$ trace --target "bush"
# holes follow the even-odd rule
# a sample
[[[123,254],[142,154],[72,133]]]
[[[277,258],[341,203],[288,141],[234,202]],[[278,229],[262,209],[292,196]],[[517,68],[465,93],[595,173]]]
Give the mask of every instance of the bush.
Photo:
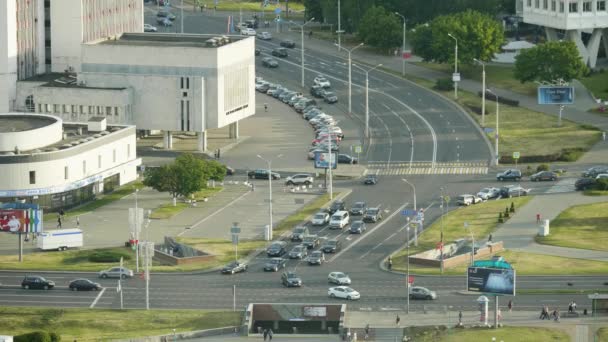
[[[506,98],[499,96],[498,97],[498,102],[507,105],[515,107],[519,106],[519,101]],[[493,100],[491,101],[496,101],[496,97],[493,93],[486,92],[486,96],[485,94],[486,99]],[[483,93],[479,91],[477,96],[482,97]]]
[[[541,164],[537,166],[536,171],[536,172],[547,171],[549,170],[549,165],[547,164]]]
[[[499,212],[498,219],[498,223],[504,223],[503,214],[502,212]]]
[[[596,188],[599,190],[604,190],[602,191],[608,190],[608,179],[606,178],[602,178],[597,180],[596,181]]]
[[[504,218],[509,218],[510,214],[509,213],[509,207],[506,207],[504,213]]]
[[[510,207],[510,211],[511,213],[515,213],[515,209],[514,202],[512,202]]]
[[[54,332],[50,332],[49,334],[51,339],[51,342],[59,342],[61,341],[61,337],[58,333]]]
[[[32,332],[20,335],[14,337],[14,342],[53,342],[49,333],[42,331],[35,331],[37,332]]]
[[[126,251],[103,250],[101,251],[97,251],[92,253],[88,258],[89,262],[110,263],[120,262],[121,256],[125,261],[131,259],[131,254]]]
[[[454,90],[453,82],[451,79],[447,78],[442,78],[444,79],[437,79],[435,87],[435,89],[443,91],[449,91]]]

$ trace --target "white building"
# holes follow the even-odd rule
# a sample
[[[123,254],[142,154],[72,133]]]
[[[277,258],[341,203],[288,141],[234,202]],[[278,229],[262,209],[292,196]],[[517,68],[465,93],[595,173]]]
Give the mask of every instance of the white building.
[[[518,8],[523,8],[523,18],[524,22],[544,27],[549,41],[555,41],[561,39],[567,39],[575,42],[584,61],[591,67],[595,68],[600,46],[604,49],[606,55],[608,55],[608,0],[518,0]]]
[[[107,125],[105,117],[93,118],[85,124],[64,123],[62,119],[51,115],[14,113],[0,114],[0,193],[0,202],[11,202],[24,199],[29,202],[38,204],[45,209],[69,208],[93,198],[95,194],[110,191],[116,187],[134,181],[137,176],[137,167],[142,161],[136,157],[136,131],[134,126]]]

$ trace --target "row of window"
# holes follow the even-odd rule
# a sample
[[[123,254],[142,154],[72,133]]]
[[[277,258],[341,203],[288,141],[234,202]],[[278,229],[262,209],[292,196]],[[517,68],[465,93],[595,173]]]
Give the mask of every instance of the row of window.
[[[553,12],[558,12],[558,2],[557,0],[534,0],[534,8],[538,9],[549,10]],[[593,0],[586,0],[582,2],[582,12],[593,12]],[[579,2],[568,2],[568,13],[579,13]],[[606,11],[607,7],[606,0],[596,0],[595,3],[596,4],[595,9],[597,11]],[[559,2],[559,13],[565,13],[565,3],[563,0]],[[531,8],[533,4],[533,0],[527,0],[527,6]],[[541,1],[542,1],[542,8],[541,5]]]
[[[36,184],[36,171],[29,171],[29,184]],[[87,175],[87,161],[83,159],[82,164],[82,175],[83,177]],[[103,159],[100,153],[97,158],[97,170],[101,170],[103,166],[102,159]],[[64,180],[69,180],[69,167],[64,165]],[[131,156],[131,151],[130,144],[127,144],[127,160],[129,160]],[[112,163],[116,164],[116,149],[113,149],[112,154]]]
[[[110,116],[119,116],[120,111],[120,107],[106,106],[93,106],[61,104],[38,104],[38,113],[61,114],[90,114]]]

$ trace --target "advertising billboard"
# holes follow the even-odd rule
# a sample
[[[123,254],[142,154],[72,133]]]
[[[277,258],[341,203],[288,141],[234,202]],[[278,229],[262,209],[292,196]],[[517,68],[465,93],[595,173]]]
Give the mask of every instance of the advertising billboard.
[[[542,86],[538,88],[538,104],[552,104],[565,105],[574,103],[574,88],[566,86]]]
[[[516,274],[514,269],[483,268],[481,267],[469,267],[467,271],[467,291],[507,295],[515,295],[515,288]]]
[[[0,209],[0,228],[2,231],[16,233],[20,232],[29,233],[42,233],[42,210],[30,209]]]
[[[329,168],[329,165],[330,153],[326,152],[315,152],[314,167],[316,168],[325,169]],[[332,153],[331,158],[332,165],[332,169],[336,169],[337,167],[337,155],[336,153]]]

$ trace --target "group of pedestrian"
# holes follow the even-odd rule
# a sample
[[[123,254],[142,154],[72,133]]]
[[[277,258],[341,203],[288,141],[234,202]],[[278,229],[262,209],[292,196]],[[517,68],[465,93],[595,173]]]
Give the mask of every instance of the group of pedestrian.
[[[550,315],[549,310],[549,308],[546,304],[542,309],[539,319],[543,320],[546,319],[550,320],[552,319],[557,322],[561,321],[560,320],[560,313],[558,309],[559,308],[555,308],[553,312]]]
[[[264,329],[263,334],[264,341],[268,340],[267,339],[267,337],[269,341],[272,341],[273,336],[273,332],[272,329]]]
[[[573,301],[572,300],[569,304],[568,309],[568,313],[574,313],[576,312],[576,308],[577,304]]]

